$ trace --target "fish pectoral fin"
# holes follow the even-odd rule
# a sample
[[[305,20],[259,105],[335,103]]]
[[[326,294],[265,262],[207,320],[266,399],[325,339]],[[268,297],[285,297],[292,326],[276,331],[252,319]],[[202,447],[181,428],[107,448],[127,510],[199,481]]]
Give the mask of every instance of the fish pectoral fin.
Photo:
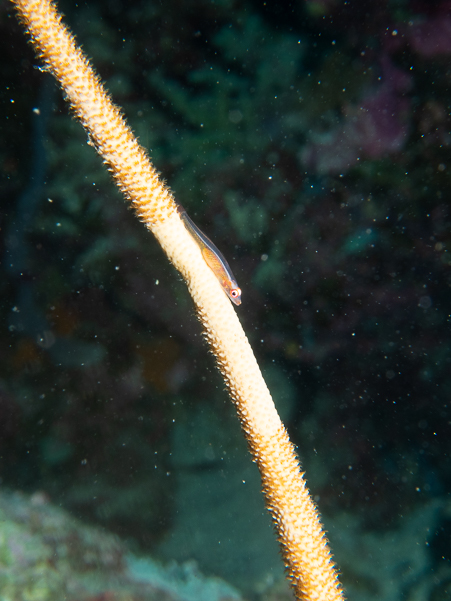
[[[216,254],[211,250],[206,247],[202,249],[202,255],[206,263],[219,279],[219,275],[221,271],[221,264]]]

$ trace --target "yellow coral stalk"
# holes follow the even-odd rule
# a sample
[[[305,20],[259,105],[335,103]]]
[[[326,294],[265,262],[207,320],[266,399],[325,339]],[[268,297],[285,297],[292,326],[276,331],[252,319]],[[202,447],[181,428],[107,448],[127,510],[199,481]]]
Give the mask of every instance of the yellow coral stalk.
[[[121,113],[113,103],[71,34],[62,23],[54,4],[48,0],[12,0],[39,56],[61,85],[75,113],[86,129],[93,144],[107,165],[120,189],[131,202],[137,213],[156,237],[174,265],[184,277],[195,303],[208,340],[232,397],[253,458],[260,470],[266,502],[275,524],[288,576],[297,599],[307,601],[340,601],[343,596],[316,508],[308,492],[295,452],[281,421],[234,309],[201,255],[199,248],[188,233],[177,212],[173,196],[152,165],[145,151],[138,143]]]

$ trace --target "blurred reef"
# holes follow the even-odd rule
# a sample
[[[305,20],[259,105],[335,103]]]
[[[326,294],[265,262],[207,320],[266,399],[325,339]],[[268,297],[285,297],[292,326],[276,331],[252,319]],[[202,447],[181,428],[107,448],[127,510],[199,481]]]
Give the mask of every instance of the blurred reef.
[[[134,555],[127,546],[115,536],[104,532],[99,528],[83,525],[63,510],[52,505],[44,493],[36,492],[29,498],[21,494],[2,491],[0,498],[0,516],[2,527],[0,542],[0,587],[2,600],[59,601],[63,599],[71,601],[238,601],[242,598],[237,591],[217,578],[207,578],[200,573],[194,562],[178,565],[174,562],[166,567],[147,557]]]
[[[244,295],[238,311],[282,417],[299,452],[312,493],[322,512],[349,601],[442,601],[451,598],[450,536],[451,446],[451,255],[450,171],[451,167],[451,0],[305,0],[264,3],[250,0],[124,1],[77,3],[65,0],[59,4],[69,25],[180,203],[227,257]],[[101,526],[163,560],[196,561],[203,572],[225,578],[251,600],[278,601],[289,598],[272,530],[259,491],[259,476],[248,455],[233,410],[206,346],[187,291],[153,239],[127,207],[50,77],[42,71],[8,3],[0,3],[1,129],[0,479],[4,487],[31,495],[37,492],[85,522]]]

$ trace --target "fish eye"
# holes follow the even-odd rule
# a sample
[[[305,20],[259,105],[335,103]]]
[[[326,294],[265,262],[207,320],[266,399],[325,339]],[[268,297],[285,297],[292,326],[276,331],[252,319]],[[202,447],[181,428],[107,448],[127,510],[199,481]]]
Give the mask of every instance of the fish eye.
[[[237,287],[237,288],[230,289],[230,293],[229,291],[230,297],[236,305],[242,304],[241,303],[241,289]]]
[[[241,303],[241,289],[237,287],[238,288],[231,288],[228,292],[230,298],[235,305],[240,305]]]

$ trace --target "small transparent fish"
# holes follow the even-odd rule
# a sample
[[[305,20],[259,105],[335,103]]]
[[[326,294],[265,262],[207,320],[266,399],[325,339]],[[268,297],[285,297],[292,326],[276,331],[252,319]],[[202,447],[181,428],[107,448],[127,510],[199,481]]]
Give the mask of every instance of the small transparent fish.
[[[197,227],[188,215],[183,207],[179,204],[178,211],[180,216],[186,228],[200,248],[204,259],[207,264],[216,276],[226,294],[235,305],[241,305],[241,291],[226,260],[222,254],[209,238]]]

